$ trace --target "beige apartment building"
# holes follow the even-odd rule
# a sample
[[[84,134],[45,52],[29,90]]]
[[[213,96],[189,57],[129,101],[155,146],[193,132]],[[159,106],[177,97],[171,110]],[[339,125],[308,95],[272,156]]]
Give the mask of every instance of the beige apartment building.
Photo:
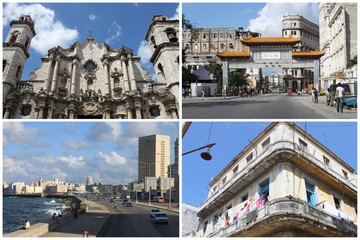
[[[155,178],[163,177],[167,177],[168,166],[170,165],[170,136],[164,135],[151,135],[149,136],[139,137],[138,142],[138,180],[145,180],[145,177],[157,177]]]
[[[321,71],[320,76],[321,85],[326,89],[332,84],[339,82],[353,84],[357,78],[357,69],[356,65],[353,69],[347,69],[347,62],[357,56],[357,32],[358,28],[357,23],[357,2],[347,3],[320,3],[319,6],[320,34],[320,50],[326,53],[321,59],[320,66]],[[351,85],[352,93],[354,90],[354,85]]]
[[[282,26],[282,36],[287,37],[291,36],[300,39],[300,42],[293,46],[294,51],[300,51],[304,52],[308,51],[319,50],[319,25],[312,22],[300,15],[287,15],[283,17]],[[294,68],[290,69],[283,69],[283,75],[284,81],[290,83],[285,85],[291,86],[290,82],[296,82],[297,89],[309,88],[309,85],[314,83],[314,77],[313,70],[302,68]]]
[[[313,237],[317,236],[330,237],[352,237],[357,236],[357,175],[354,169],[306,132],[294,123],[284,122],[273,122],[235,157],[210,183],[208,197],[199,210],[197,216],[201,219],[196,235],[198,237],[256,237],[260,236],[275,237]]]

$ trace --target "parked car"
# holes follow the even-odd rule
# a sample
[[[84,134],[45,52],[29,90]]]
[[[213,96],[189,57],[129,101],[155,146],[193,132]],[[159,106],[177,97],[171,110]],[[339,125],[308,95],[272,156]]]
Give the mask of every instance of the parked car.
[[[168,215],[167,217],[166,213],[162,212],[156,212],[154,215],[154,222],[157,223],[164,223],[168,224]]]
[[[150,213],[150,217],[154,218],[152,217],[154,217],[156,213],[160,212],[160,210],[158,209],[151,209]]]
[[[336,89],[338,86],[338,84],[331,84],[329,88],[328,87],[328,92],[326,96],[326,101],[327,105],[334,106],[336,106],[335,93],[336,95]],[[346,98],[351,95],[351,91],[349,85],[347,84],[341,84],[345,91],[345,98]]]
[[[123,199],[122,204],[123,205],[127,204],[129,201],[128,199]]]
[[[126,207],[132,207],[132,203],[130,201],[126,203]]]

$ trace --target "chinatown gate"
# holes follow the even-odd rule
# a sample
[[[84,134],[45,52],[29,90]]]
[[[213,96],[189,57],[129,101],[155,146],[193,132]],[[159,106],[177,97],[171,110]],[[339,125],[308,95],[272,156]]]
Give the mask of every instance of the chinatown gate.
[[[241,41],[243,44],[249,47],[249,52],[224,52],[216,54],[220,58],[223,65],[223,86],[227,93],[228,87],[228,76],[230,71],[238,69],[255,68],[272,68],[295,69],[309,69],[313,70],[314,89],[320,90],[319,82],[320,68],[320,57],[324,55],[325,53],[321,51],[308,51],[304,52],[300,51],[293,51],[293,46],[301,41],[300,39],[290,36],[288,37],[279,37],[265,38],[261,37],[257,38],[249,38]],[[286,84],[288,88],[293,88],[294,84],[301,86],[301,81],[290,75],[290,79],[286,80]]]

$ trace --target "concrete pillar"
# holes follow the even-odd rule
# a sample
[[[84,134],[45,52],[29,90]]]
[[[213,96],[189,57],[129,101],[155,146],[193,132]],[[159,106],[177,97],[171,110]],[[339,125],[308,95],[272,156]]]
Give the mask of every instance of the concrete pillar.
[[[129,78],[126,64],[126,58],[125,56],[121,56],[122,68],[123,68],[124,80],[124,90],[125,92],[129,92],[130,90],[129,82]]]
[[[74,95],[75,95],[76,85],[76,78],[77,66],[78,62],[77,59],[74,59],[72,63],[72,72],[71,87],[71,94]]]
[[[53,53],[51,53],[49,59],[50,59],[49,62],[49,66],[48,68],[46,77],[45,82],[45,89],[44,89],[47,94],[49,93],[50,79],[51,78],[52,66],[54,58],[54,57]]]
[[[228,81],[229,69],[229,65],[228,61],[224,61],[222,62],[223,64],[223,83],[222,88],[225,88],[225,92],[227,95],[228,85]]]
[[[60,63],[60,57],[59,55],[56,59],[56,61],[54,69],[52,81],[50,94],[54,94],[56,90],[57,80],[58,71]]]
[[[130,53],[128,56],[129,72],[130,81],[131,91],[135,91],[137,90],[136,86],[136,82],[135,77],[133,65],[132,56]]]
[[[317,59],[315,60],[314,61],[314,85],[315,89],[317,89],[319,91],[321,87],[319,83],[320,75],[320,61],[321,60]]]

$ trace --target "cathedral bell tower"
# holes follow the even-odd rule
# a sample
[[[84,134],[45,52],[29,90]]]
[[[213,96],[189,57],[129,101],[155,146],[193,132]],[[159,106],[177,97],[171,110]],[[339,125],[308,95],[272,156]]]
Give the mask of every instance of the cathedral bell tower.
[[[29,49],[30,43],[32,39],[36,34],[34,28],[34,23],[29,15],[24,15],[17,20],[13,20],[10,24],[11,28],[7,37],[3,45],[3,105],[7,104],[5,100],[7,96],[20,80],[26,59],[30,56]]]
[[[157,78],[159,83],[165,83],[167,87],[175,97],[177,106],[178,108],[179,100],[179,63],[179,20],[169,20],[168,17],[160,15],[155,15],[150,25],[145,39],[146,39],[149,44],[151,53],[152,55],[150,60],[154,67]]]

